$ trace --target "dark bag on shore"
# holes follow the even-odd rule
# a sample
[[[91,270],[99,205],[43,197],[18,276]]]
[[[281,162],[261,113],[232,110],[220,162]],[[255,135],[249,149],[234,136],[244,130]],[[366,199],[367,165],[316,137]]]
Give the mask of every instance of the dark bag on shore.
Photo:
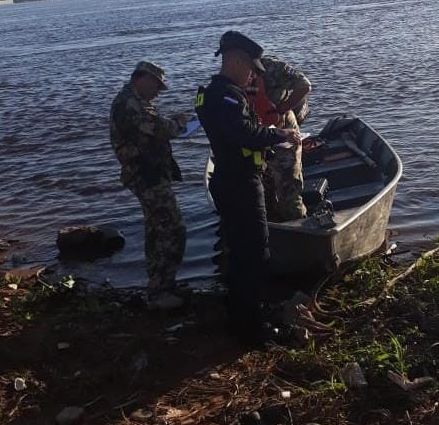
[[[92,258],[110,255],[124,246],[125,239],[122,233],[116,229],[105,227],[83,226],[77,226],[73,227],[67,227],[62,229],[58,232],[57,245],[61,255],[65,257],[83,259]]]

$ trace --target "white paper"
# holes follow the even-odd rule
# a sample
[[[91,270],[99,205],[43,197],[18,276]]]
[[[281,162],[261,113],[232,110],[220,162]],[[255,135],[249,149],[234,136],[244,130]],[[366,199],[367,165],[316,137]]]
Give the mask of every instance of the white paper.
[[[311,136],[311,133],[300,133],[300,137],[302,141],[303,140]]]
[[[181,138],[185,138],[189,136],[196,131],[201,127],[201,124],[199,120],[195,118],[186,123],[186,127],[185,131],[181,133],[178,137]]]
[[[289,149],[293,147],[295,145],[289,142],[282,142],[284,143],[280,143],[275,146],[277,146],[287,149]]]

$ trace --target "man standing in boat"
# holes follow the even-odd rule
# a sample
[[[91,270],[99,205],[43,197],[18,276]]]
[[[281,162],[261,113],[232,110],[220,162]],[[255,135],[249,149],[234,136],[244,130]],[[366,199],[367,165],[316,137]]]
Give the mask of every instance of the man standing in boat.
[[[223,223],[226,241],[229,249],[228,262],[228,276],[229,296],[228,305],[230,322],[234,331],[240,338],[249,341],[260,340],[264,319],[261,308],[264,286],[267,282],[268,275],[267,264],[269,258],[267,225],[264,192],[261,180],[261,174],[265,166],[265,150],[279,143],[288,142],[295,144],[300,143],[299,133],[294,129],[277,129],[259,125],[256,115],[251,109],[245,90],[254,75],[266,71],[261,62],[263,50],[258,44],[236,31],[228,31],[221,37],[219,49],[215,56],[222,54],[222,66],[219,74],[213,76],[211,82],[207,88],[200,87],[196,99],[196,111],[208,137],[214,155],[215,169],[210,184],[210,190]]]
[[[311,90],[311,84],[305,74],[294,67],[272,56],[263,56],[261,61],[266,70],[265,74],[257,76],[256,81],[257,92],[254,101],[254,107],[263,125],[275,125],[280,128],[292,128],[299,131],[299,126],[304,120],[308,113],[308,96]],[[276,221],[284,221],[306,217],[306,209],[301,196],[303,188],[302,161],[302,147],[300,143],[290,146],[278,146],[274,148],[274,154],[267,164],[267,169],[264,175],[264,187],[266,191],[267,209],[269,220]]]
[[[145,220],[145,244],[146,268],[149,276],[148,297],[150,305],[160,308],[174,308],[182,305],[182,299],[174,294],[176,273],[184,254],[186,235],[186,229],[171,185],[172,181],[181,181],[181,172],[173,157],[169,140],[176,137],[184,129],[186,121],[184,115],[180,114],[170,119],[160,117],[152,102],[161,91],[167,89],[164,79],[164,71],[153,63],[142,61],[137,64],[129,82],[125,84],[112,103],[111,112],[111,144],[121,165],[121,182],[137,196],[141,204]]]

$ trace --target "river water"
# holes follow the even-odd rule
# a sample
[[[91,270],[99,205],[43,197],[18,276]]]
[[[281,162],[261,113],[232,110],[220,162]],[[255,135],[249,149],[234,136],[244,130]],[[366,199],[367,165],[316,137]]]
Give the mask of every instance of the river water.
[[[438,137],[439,123],[439,1],[282,0],[147,0],[49,0],[0,6],[0,236],[5,234],[25,242],[25,254],[34,261],[49,261],[57,256],[55,241],[59,227],[77,224],[107,224],[123,230],[127,238],[126,248],[112,257],[80,265],[81,274],[98,283],[109,277],[116,286],[141,284],[146,280],[143,265],[143,223],[140,207],[132,194],[121,187],[118,179],[119,167],[109,144],[108,116],[111,102],[138,60],[145,58],[158,63],[166,69],[170,90],[157,101],[163,114],[178,110],[191,111],[197,85],[206,83],[219,66],[219,60],[213,56],[222,32],[236,28],[260,42],[266,50],[301,66],[313,83],[311,106],[312,114],[302,131],[317,131],[333,115],[341,112],[358,114],[384,135],[401,156],[405,169],[395,200],[390,226],[396,232],[393,239],[417,246],[439,233]],[[216,272],[213,257],[217,220],[206,200],[203,184],[203,168],[208,150],[206,138],[201,134],[189,140],[174,142],[174,151],[186,180],[176,188],[188,228],[188,245],[179,278],[194,281],[211,281]],[[77,270],[78,264],[65,264],[66,270]]]

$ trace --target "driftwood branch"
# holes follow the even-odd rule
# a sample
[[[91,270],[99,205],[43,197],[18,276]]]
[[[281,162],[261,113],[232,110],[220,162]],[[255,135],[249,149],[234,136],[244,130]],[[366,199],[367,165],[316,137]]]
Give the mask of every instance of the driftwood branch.
[[[374,303],[370,305],[371,308],[375,306],[384,299],[384,298],[393,287],[400,281],[408,276],[420,265],[422,261],[435,255],[439,251],[439,247],[436,248],[427,252],[423,254],[403,272],[398,275],[387,282],[384,287],[382,291],[379,295]]]

